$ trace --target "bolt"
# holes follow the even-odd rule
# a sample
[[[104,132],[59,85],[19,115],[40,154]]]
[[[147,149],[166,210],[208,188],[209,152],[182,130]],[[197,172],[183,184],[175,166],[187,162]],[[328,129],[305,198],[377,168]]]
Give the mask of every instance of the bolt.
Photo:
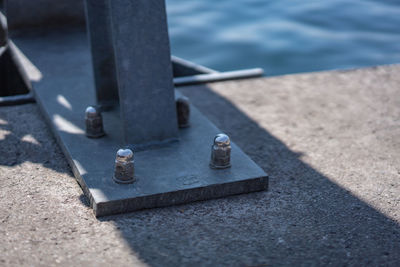
[[[86,132],[86,136],[92,138],[97,138],[101,137],[105,135],[103,128],[103,123],[102,116],[98,109],[92,106],[90,106],[86,109],[85,114]]]
[[[190,105],[189,100],[188,98],[184,96],[180,96],[176,101],[176,107],[177,111],[178,121],[179,128],[185,128],[190,126],[189,120],[190,118]]]
[[[115,167],[114,174],[113,178],[115,182],[123,184],[133,183],[135,181],[134,174],[134,156],[132,150],[128,149],[119,149],[116,154]]]
[[[210,167],[216,169],[223,169],[231,167],[230,160],[231,148],[229,135],[228,137],[226,134],[221,133],[221,134],[216,135],[214,139],[214,142],[211,149],[211,158]]]

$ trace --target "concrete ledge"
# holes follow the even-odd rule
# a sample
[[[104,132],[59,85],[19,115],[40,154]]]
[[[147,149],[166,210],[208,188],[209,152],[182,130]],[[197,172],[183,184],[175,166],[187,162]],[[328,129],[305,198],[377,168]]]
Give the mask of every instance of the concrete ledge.
[[[206,266],[281,266],[314,265],[397,266],[400,261],[400,181],[400,144],[397,139],[400,134],[400,65],[394,65],[355,70],[326,72],[218,83],[181,89],[201,111],[220,128],[228,133],[244,151],[270,175],[270,191],[178,206],[109,217],[100,221],[95,219],[65,160],[46,127],[35,104],[11,107],[0,107],[0,259],[0,265],[97,265]]]

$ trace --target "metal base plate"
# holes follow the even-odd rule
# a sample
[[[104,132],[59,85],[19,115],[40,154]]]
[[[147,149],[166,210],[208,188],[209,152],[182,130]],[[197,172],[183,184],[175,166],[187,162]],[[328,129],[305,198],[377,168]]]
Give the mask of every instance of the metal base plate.
[[[263,190],[268,187],[268,178],[264,171],[259,167],[232,142],[231,168],[219,170],[209,168],[209,162],[213,137],[221,131],[191,106],[191,127],[180,130],[180,141],[161,147],[135,153],[135,167],[136,181],[132,184],[117,184],[112,179],[116,151],[123,146],[118,110],[103,112],[105,137],[97,139],[86,138],[84,131],[84,111],[87,106],[95,103],[89,52],[84,32],[70,30],[66,33],[50,33],[28,36],[16,40],[17,44],[28,56],[42,73],[42,80],[34,85],[34,93],[39,104],[68,160],[79,183],[90,200],[96,216],[101,216],[132,211],[147,208],[159,207]]]

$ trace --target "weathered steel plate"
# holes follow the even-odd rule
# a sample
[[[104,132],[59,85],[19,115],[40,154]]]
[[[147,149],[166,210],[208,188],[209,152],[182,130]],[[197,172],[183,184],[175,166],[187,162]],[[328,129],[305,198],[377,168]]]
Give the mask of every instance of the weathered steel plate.
[[[104,126],[107,135],[99,139],[90,139],[85,136],[84,111],[87,106],[95,103],[95,97],[89,50],[84,32],[70,30],[61,32],[32,33],[16,39],[16,43],[41,72],[41,80],[33,85],[36,98],[57,139],[73,170],[74,174],[90,201],[96,216],[101,216],[147,208],[159,207],[221,197],[229,195],[265,190],[268,185],[268,178],[264,171],[253,162],[239,147],[232,143],[232,168],[221,170],[209,169],[210,152],[213,138],[220,131],[192,106],[191,127],[179,130],[180,140],[165,147],[135,152],[135,173],[138,179],[134,184],[124,185],[115,183],[112,178],[116,151],[124,146],[118,110],[103,112]]]

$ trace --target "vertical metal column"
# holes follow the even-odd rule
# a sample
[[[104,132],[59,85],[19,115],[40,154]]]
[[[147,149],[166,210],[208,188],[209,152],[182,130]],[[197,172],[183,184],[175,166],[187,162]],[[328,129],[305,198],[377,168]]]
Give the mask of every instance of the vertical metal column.
[[[85,0],[86,19],[90,46],[91,50],[95,84],[97,102],[102,108],[106,108],[114,106],[118,104],[118,87],[116,75],[114,51],[112,40],[111,23],[109,11],[109,0]]]
[[[141,144],[156,143],[178,138],[178,131],[176,109],[174,94],[173,79],[165,4],[165,0],[109,0],[112,25],[112,35],[114,47],[119,90],[120,106],[125,142],[129,144]]]

